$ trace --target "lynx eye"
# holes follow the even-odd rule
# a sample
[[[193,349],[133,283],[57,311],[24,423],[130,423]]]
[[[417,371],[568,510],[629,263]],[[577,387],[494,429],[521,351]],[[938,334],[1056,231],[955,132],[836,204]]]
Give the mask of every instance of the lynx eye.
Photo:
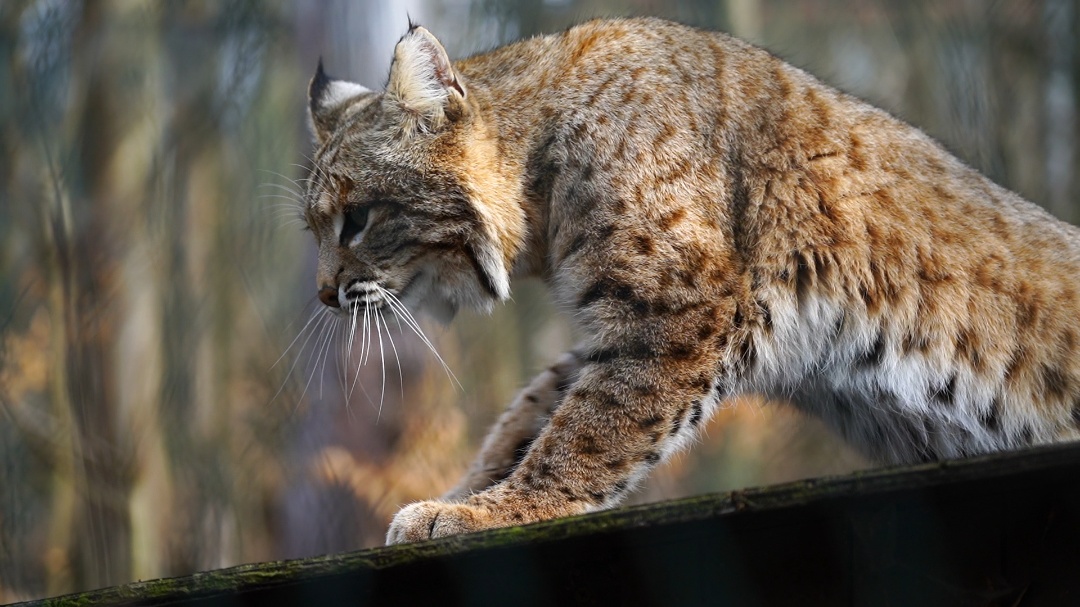
[[[361,207],[355,207],[346,212],[340,236],[340,245],[345,246],[349,245],[353,239],[365,229],[368,223],[369,211],[369,207],[365,206]]]

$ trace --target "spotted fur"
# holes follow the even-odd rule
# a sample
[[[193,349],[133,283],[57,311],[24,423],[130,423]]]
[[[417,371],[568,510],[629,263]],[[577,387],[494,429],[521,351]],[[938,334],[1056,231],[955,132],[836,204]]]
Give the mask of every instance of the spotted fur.
[[[595,21],[451,63],[437,40],[423,28],[413,27],[396,48],[387,92],[374,92],[317,74],[311,85],[311,116],[317,147],[306,216],[319,242],[319,295],[331,306],[379,305],[386,293],[446,316],[462,305],[485,309],[509,296],[511,277],[540,275],[586,337],[581,346],[535,380],[496,425],[468,476],[444,499],[408,505],[393,519],[388,542],[410,541],[585,512],[614,505],[657,463],[683,446],[724,399],[744,393],[766,394],[821,417],[854,445],[883,463],[928,461],[1077,438],[1080,434],[1079,233],[961,163],[923,133],[742,41],[656,19]]]

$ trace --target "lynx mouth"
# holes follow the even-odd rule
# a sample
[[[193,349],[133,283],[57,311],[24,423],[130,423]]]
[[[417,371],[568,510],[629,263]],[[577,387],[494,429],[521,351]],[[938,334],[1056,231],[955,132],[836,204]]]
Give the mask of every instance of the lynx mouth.
[[[384,307],[386,303],[382,288],[376,282],[370,281],[354,281],[345,289],[341,299],[345,303],[342,307],[348,311],[358,307],[368,307],[373,305],[378,308]]]
[[[339,298],[343,305],[334,311],[346,315],[366,314],[370,312],[390,313],[398,317],[412,317],[415,312],[423,311],[445,325],[454,317],[457,311],[457,305],[451,301],[432,293],[432,277],[427,271],[420,270],[405,282],[404,286],[399,289],[388,288],[374,281],[354,281],[341,290]]]
[[[342,292],[341,299],[344,303],[343,308],[347,311],[361,307],[368,308],[372,307],[379,310],[396,308],[395,304],[399,304],[408,297],[413,295],[419,290],[423,272],[417,272],[399,289],[389,289],[373,281],[354,281]]]

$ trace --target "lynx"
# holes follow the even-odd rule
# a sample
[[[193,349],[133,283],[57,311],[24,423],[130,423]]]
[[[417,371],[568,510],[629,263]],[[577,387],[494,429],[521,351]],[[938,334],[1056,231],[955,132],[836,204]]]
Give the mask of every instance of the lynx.
[[[317,71],[309,86],[310,118],[317,149],[305,204],[305,217],[318,242],[318,294],[323,303],[348,315],[360,307],[396,312],[422,309],[448,319],[462,305],[485,311],[511,295],[511,277],[539,276],[586,338],[524,390],[497,422],[464,480],[442,499],[407,505],[392,520],[387,543],[408,542],[583,513],[616,505],[654,466],[685,446],[724,399],[747,393],[766,394],[821,418],[866,455],[886,464],[940,460],[1080,437],[1080,233],[968,167],[916,128],[829,86],[761,49],[728,36],[650,18],[589,21],[558,34],[528,39],[453,63],[435,36],[414,24],[396,46],[385,92],[375,92]]]

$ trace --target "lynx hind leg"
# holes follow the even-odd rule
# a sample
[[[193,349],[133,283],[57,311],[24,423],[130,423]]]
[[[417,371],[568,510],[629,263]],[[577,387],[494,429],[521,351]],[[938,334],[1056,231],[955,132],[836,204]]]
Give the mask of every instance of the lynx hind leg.
[[[538,375],[517,396],[486,436],[479,453],[466,474],[457,485],[442,497],[442,501],[455,501],[485,489],[505,479],[523,458],[532,442],[545,426],[551,414],[561,401],[566,389],[576,377],[581,367],[580,359],[572,351],[562,355],[558,362]]]

